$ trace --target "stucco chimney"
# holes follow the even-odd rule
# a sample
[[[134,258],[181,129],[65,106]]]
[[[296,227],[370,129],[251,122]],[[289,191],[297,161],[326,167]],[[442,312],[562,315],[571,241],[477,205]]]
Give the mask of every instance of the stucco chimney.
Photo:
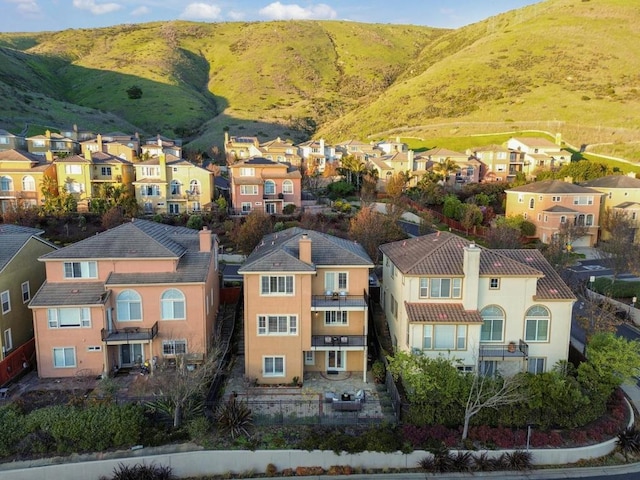
[[[310,264],[312,263],[312,242],[306,233],[301,236],[299,243],[299,259],[304,262]]]
[[[92,152],[87,148],[86,150],[85,148],[84,155],[85,159],[89,161],[92,161]]]
[[[473,243],[468,246],[464,247],[463,261],[464,283],[462,290],[463,290],[463,306],[465,310],[474,310],[478,309],[479,276],[481,249]]]
[[[45,157],[48,163],[49,162],[53,162],[54,158],[53,157],[53,153],[49,150],[48,149],[45,153]]]
[[[101,134],[97,134],[96,143],[97,141],[98,150],[99,152],[103,152],[103,145],[102,136]]]
[[[207,226],[203,226],[202,230],[199,231],[199,238],[200,252],[211,252],[212,237],[212,233]]]

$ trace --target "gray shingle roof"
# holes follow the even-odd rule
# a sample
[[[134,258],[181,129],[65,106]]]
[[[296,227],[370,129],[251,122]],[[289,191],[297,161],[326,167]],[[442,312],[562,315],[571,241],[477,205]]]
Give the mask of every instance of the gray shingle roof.
[[[542,210],[549,213],[577,213],[577,211],[568,207],[563,206],[559,205],[555,205],[545,210]]]
[[[2,224],[0,227],[0,271],[2,271],[7,265],[29,240],[33,236],[43,234],[42,230],[10,224]]]
[[[545,180],[512,188],[506,191],[509,192],[537,193],[544,194],[583,194],[602,195],[602,193],[594,189],[559,180]]]
[[[640,188],[640,179],[639,179],[625,175],[610,175],[585,182],[583,185],[587,187],[614,188]]]
[[[51,253],[42,256],[43,259],[89,259],[112,258],[168,258],[179,257],[185,254],[189,243],[198,240],[198,231],[182,227],[170,226],[150,221],[136,219],[135,221],[129,222]]]
[[[432,234],[382,245],[380,249],[404,275],[451,276],[464,276],[463,268],[464,248],[469,245],[468,241],[456,235],[446,232],[439,232]],[[542,276],[542,271],[500,254],[501,250],[490,250],[480,246],[476,246],[480,251],[480,276],[492,275],[507,276],[531,276],[538,277]]]
[[[265,236],[261,242],[254,250],[239,270],[239,273],[245,273],[269,271],[294,272],[314,272],[317,266],[360,266],[373,267],[372,261],[360,244],[316,231],[296,227]],[[312,241],[312,266],[299,260],[299,240],[305,233]]]
[[[105,303],[108,295],[102,282],[77,282],[69,283],[63,282],[53,283],[45,282],[30,302],[29,307],[70,306],[101,305]]]
[[[175,272],[135,273],[111,273],[106,281],[106,285],[143,285],[175,283],[200,283],[206,281],[208,273],[208,269],[210,261],[210,254],[206,252],[200,253],[192,252],[188,252],[182,256]]]

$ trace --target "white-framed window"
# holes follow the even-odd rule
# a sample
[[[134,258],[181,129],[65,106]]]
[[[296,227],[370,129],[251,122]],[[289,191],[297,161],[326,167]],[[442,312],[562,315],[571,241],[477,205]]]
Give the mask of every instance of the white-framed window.
[[[11,328],[9,328],[4,331],[4,340],[5,354],[13,349],[12,333]]]
[[[285,356],[264,356],[263,359],[263,377],[285,377]]]
[[[529,209],[533,209],[535,206],[535,199],[533,198],[532,197],[529,201]]]
[[[172,195],[180,195],[181,193],[181,187],[182,187],[181,183],[177,180],[172,180],[170,184],[170,191]]]
[[[270,202],[265,204],[265,212],[269,214],[276,214],[277,209],[275,203]]]
[[[423,326],[423,349],[428,350],[466,350],[467,325],[427,324]]]
[[[398,310],[398,303],[393,294],[392,292],[390,295],[390,305],[391,313],[394,318],[397,318]]]
[[[566,222],[566,216],[562,215],[561,217],[560,215],[560,224],[565,224]]]
[[[187,352],[187,341],[183,339],[176,339],[174,340],[166,340],[162,342],[163,356],[172,356],[186,354]]]
[[[276,192],[276,185],[274,181],[272,180],[266,180],[264,184],[264,194],[267,195],[274,195]]]
[[[593,196],[575,196],[573,200],[573,204],[576,205],[592,205],[593,203]]]
[[[11,311],[11,307],[10,294],[9,290],[6,290],[0,293],[0,301],[2,309],[2,313],[5,314],[10,312]]]
[[[294,279],[292,275],[276,275],[272,276],[261,276],[261,295],[293,295],[294,289]]]
[[[143,178],[144,177],[159,177],[160,175],[160,168],[156,166],[143,166],[141,169]]]
[[[490,278],[489,284],[489,288],[493,290],[496,290],[500,288],[500,279],[498,278]]]
[[[68,174],[82,174],[82,169],[81,165],[65,165],[65,173]]]
[[[461,278],[433,278],[430,282],[430,298],[461,298]]]
[[[200,182],[196,179],[192,179],[190,182],[189,187],[189,191],[191,195],[199,195],[201,192],[201,187]]]
[[[392,263],[388,266],[390,266],[390,277],[393,279],[395,276],[395,264]]]
[[[4,144],[5,145],[9,144],[9,138],[2,136],[0,136],[0,144]]]
[[[240,194],[243,195],[258,195],[258,186],[256,185],[241,185],[240,188]]]
[[[530,357],[528,360],[528,365],[527,369],[529,373],[536,374],[544,373],[545,369],[545,357]]]
[[[45,147],[46,143],[44,139],[34,139],[35,140],[32,140],[34,148],[35,147]]]
[[[428,297],[429,290],[428,289],[428,278],[424,277],[423,277],[419,279],[419,297],[424,298]]]
[[[505,320],[505,314],[501,307],[493,305],[483,308],[480,314],[483,320],[483,324],[481,328],[480,342],[501,342],[503,339],[503,332]]]
[[[87,349],[88,352],[98,352],[102,351],[102,346],[98,345],[94,346],[88,346]]]
[[[110,166],[105,166],[101,167],[101,175],[104,176],[111,176],[112,174],[112,170]]]
[[[348,276],[347,272],[325,272],[325,291],[335,292],[336,291],[343,291],[348,290]]]
[[[561,202],[561,197],[559,196],[552,196],[552,202],[557,203]]]
[[[48,324],[49,328],[79,328],[83,327],[87,328],[91,328],[91,317],[90,308],[84,307],[64,307],[62,308],[49,308],[47,312],[48,314]]]
[[[544,223],[547,223],[548,221],[548,215],[545,214],[544,217]]]
[[[200,202],[196,201],[193,201],[192,204],[192,211],[196,212],[200,212],[201,210],[201,206]]]
[[[594,219],[594,215],[592,214],[587,214],[586,216],[585,225],[588,226],[593,226]]]
[[[518,203],[523,203],[524,201],[524,194],[519,193],[518,196]]]
[[[282,187],[283,191],[283,194],[293,194],[294,192],[294,186],[292,181],[290,180],[285,180],[283,183]]]
[[[247,167],[243,167],[241,168],[240,169],[240,176],[255,176],[255,169],[253,168]]]
[[[296,315],[258,315],[258,335],[297,335],[298,331],[298,320]]]
[[[527,310],[525,318],[525,340],[532,342],[546,342],[549,338],[549,329],[550,315],[549,310],[545,307],[540,305],[536,305]]]
[[[142,321],[141,300],[140,294],[133,290],[124,290],[118,294],[116,302],[117,310],[117,321]]]
[[[65,182],[65,188],[68,193],[80,193],[84,192],[84,184],[76,181]]]
[[[21,288],[23,303],[27,303],[30,299],[30,285],[29,281],[28,281],[21,283]]]
[[[36,189],[36,184],[34,178],[31,176],[24,176],[22,180],[22,187],[23,191],[35,191]]]
[[[64,262],[64,279],[89,278],[97,278],[97,263],[94,261],[82,261],[78,262]]]
[[[253,205],[249,202],[242,202],[241,205],[241,210],[243,213],[247,213],[251,212],[252,206]]]
[[[169,289],[162,293],[161,298],[161,320],[182,320],[186,318],[185,296],[179,289]]]
[[[76,366],[76,354],[75,347],[53,347],[53,364],[54,368],[72,368]]]
[[[343,310],[338,311],[325,311],[325,325],[348,325],[348,312]]]
[[[574,225],[582,226],[585,225],[585,215],[583,214],[578,214],[574,219]]]
[[[305,351],[304,354],[304,364],[308,366],[316,365],[315,364],[315,352],[313,351]]]
[[[481,361],[479,365],[480,369],[480,374],[484,376],[491,377],[495,376],[497,373],[497,361],[493,360],[484,360],[486,361]]]
[[[159,185],[153,184],[149,185],[143,185],[141,189],[143,197],[144,196],[160,196],[160,190]]]
[[[171,214],[179,214],[180,212],[180,207],[178,203],[168,203],[168,207],[170,215]]]

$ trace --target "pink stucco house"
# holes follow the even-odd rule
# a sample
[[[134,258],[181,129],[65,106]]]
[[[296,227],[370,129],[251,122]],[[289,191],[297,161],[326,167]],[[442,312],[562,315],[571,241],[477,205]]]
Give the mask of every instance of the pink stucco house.
[[[202,361],[214,342],[214,324],[219,304],[219,283],[217,238],[206,228],[200,231],[137,219],[90,238],[40,257],[46,268],[46,281],[33,298],[29,306],[33,312],[38,370],[40,378],[65,377],[77,375],[106,375],[118,369],[137,366],[146,361],[158,366],[175,362],[179,358],[194,366]]]

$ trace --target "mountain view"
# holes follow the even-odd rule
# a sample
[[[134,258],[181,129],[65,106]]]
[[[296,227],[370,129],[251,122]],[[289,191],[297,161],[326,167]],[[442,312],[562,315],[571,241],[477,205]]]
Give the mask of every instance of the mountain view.
[[[184,138],[188,149],[204,151],[222,143],[224,130],[265,139],[279,136],[297,141],[322,136],[332,142],[351,137],[372,140],[398,135],[420,137],[445,133],[449,135],[529,129],[560,131],[575,144],[609,143],[618,148],[632,140],[640,125],[638,8],[626,0],[549,0],[454,30],[405,25],[366,24],[341,21],[294,21],[231,23],[166,22],[53,32],[0,34],[0,93],[5,100],[0,105],[0,127],[18,134],[29,125],[64,128],[76,123],[80,129],[99,131],[138,131],[142,134],[161,134]],[[126,91],[135,86],[141,90],[141,98],[131,98]],[[635,153],[634,145],[629,145],[627,155]]]

